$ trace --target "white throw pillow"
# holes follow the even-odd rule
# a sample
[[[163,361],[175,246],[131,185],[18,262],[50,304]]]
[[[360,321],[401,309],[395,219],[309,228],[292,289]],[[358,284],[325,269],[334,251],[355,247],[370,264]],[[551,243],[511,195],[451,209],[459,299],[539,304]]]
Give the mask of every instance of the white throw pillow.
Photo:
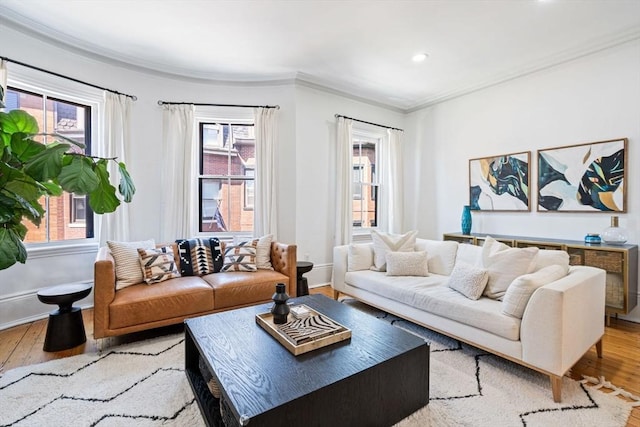
[[[522,318],[527,304],[533,294],[537,289],[561,278],[567,276],[567,272],[561,265],[550,265],[535,272],[517,277],[509,286],[504,296],[502,303],[502,312],[507,315],[518,318]]]
[[[273,235],[269,234],[259,238],[256,249],[256,265],[257,269],[274,270],[270,259],[271,251],[271,246],[273,239]]]
[[[569,255],[566,251],[562,250],[557,250],[541,249],[536,257],[533,269],[534,272],[542,269],[548,266],[553,265],[557,265],[562,266],[566,273],[568,273],[570,265],[570,259]]]
[[[484,295],[493,299],[499,299],[503,297],[509,286],[515,278],[529,272],[539,250],[537,247],[521,248],[511,248],[489,237],[487,237],[483,246],[483,267],[487,269],[489,273],[489,279],[486,287],[484,291]]]
[[[448,284],[449,287],[457,291],[466,297],[473,300],[478,300],[482,295],[487,283],[489,277],[488,270],[468,264],[464,262],[457,262],[453,269]]]
[[[379,232],[372,230],[371,235],[373,241],[374,257],[374,263],[370,270],[381,271],[386,271],[386,254],[389,252],[413,252],[415,246],[417,231],[411,231],[401,235]]]
[[[427,251],[417,251],[415,252],[388,252],[386,256],[386,275],[391,276],[419,276],[424,277],[429,275]]]
[[[348,249],[347,268],[348,271],[354,271],[369,270],[373,263],[373,249],[371,244],[367,243],[368,244],[350,244]]]
[[[137,249],[151,249],[155,248],[155,241],[152,239],[149,240],[132,242],[123,242],[107,241],[110,250],[115,262],[116,284],[116,291],[135,284],[142,283],[144,280],[142,267],[140,266],[139,257]]]
[[[428,255],[428,264],[429,272],[442,275],[450,275],[456,260],[456,255],[458,248],[458,242],[452,241],[441,241],[422,239],[416,239],[415,251],[426,251]]]

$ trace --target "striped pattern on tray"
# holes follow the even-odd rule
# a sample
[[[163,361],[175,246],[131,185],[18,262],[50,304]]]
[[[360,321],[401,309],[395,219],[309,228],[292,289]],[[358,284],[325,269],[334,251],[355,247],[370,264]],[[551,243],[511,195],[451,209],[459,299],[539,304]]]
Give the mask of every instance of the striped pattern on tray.
[[[305,318],[297,319],[278,326],[278,328],[286,338],[296,345],[298,345],[315,340],[346,330],[346,328],[327,317],[319,314]]]

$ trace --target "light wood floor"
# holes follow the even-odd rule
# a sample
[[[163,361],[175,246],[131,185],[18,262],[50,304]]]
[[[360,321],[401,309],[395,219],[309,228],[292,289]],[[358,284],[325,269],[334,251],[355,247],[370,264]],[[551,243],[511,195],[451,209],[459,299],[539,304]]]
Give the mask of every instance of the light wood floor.
[[[611,383],[623,388],[636,396],[640,396],[640,324],[625,321],[613,318],[605,333],[603,341],[604,357],[598,360],[594,347],[571,369],[571,376],[579,381],[583,374],[592,377],[604,376]],[[86,343],[70,350],[49,353],[42,350],[47,324],[46,319],[17,326],[0,332],[0,372],[14,368],[84,353],[94,353],[98,350],[96,342],[93,338],[93,310],[83,310],[84,323],[88,339]],[[175,332],[182,330],[182,325],[169,327],[127,335],[123,337],[108,338],[109,342],[103,344],[110,346]],[[640,427],[640,407],[634,409],[626,427]],[[332,290],[329,285],[312,289],[310,293],[320,293],[332,297]]]

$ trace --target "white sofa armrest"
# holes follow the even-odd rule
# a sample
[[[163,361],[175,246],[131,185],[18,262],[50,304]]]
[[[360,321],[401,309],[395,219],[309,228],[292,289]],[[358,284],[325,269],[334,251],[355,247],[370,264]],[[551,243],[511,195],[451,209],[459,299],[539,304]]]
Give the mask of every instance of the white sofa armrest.
[[[522,358],[524,362],[559,376],[563,375],[595,344],[604,336],[605,299],[606,295],[606,272],[601,269],[584,266],[572,266],[568,275],[535,291],[525,309],[521,325]]]
[[[348,265],[348,251],[349,245],[343,245],[334,247],[333,252],[333,264],[332,279],[331,283],[332,287],[335,291],[345,291],[345,276],[347,271]]]

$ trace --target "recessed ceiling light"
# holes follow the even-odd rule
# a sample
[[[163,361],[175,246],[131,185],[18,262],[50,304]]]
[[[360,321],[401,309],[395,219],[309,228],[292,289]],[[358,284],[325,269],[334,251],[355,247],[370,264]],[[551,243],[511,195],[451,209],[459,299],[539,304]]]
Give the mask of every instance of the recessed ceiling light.
[[[430,56],[426,53],[418,53],[412,57],[412,60],[415,62],[422,62],[428,58]]]

